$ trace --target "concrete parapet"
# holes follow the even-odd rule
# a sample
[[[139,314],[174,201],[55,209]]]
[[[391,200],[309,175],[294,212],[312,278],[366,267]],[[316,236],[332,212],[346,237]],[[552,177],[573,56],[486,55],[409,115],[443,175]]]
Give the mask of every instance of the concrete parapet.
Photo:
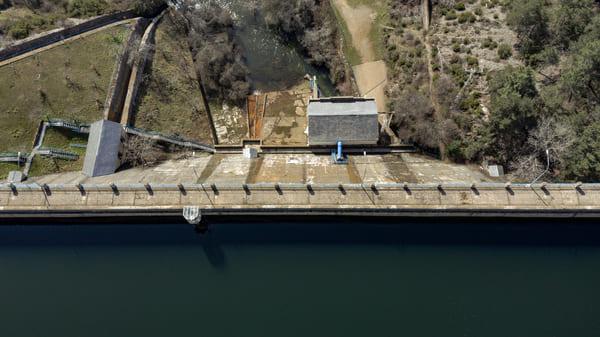
[[[134,11],[130,10],[101,16],[88,20],[75,26],[62,29],[28,40],[0,50],[0,62],[10,59],[29,52],[69,38],[113,23],[134,18],[136,15]]]
[[[131,73],[128,84],[120,123],[126,126],[130,123],[134,109],[134,105],[138,94],[139,88],[142,82],[145,67],[152,50],[152,46],[156,29],[159,22],[165,13],[165,11],[152,20],[146,27],[141,39],[138,52],[131,69]]]
[[[164,209],[179,210],[186,206],[197,206],[202,209],[321,209],[325,208],[342,210],[355,209],[386,210],[394,209],[433,210],[475,210],[508,211],[515,210],[532,211],[591,210],[600,212],[600,184],[538,184],[534,185],[472,184],[267,184],[192,184],[169,185],[149,184],[116,184],[101,185],[54,185],[0,184],[0,218],[4,212],[19,211],[100,211],[112,209],[127,210],[152,209]]]
[[[115,69],[112,76],[105,104],[105,108],[104,115],[105,119],[119,123],[121,120],[121,115],[125,102],[129,85],[129,81],[132,71],[133,63],[131,59],[132,53],[136,53],[139,49],[140,42],[145,31],[151,20],[144,18],[139,18],[135,24],[122,52],[117,59]]]

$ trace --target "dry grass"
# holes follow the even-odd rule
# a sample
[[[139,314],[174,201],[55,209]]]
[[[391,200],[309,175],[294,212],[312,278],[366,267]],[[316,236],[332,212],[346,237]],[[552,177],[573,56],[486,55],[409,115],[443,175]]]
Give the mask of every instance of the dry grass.
[[[195,74],[193,61],[185,37],[177,32],[169,16],[166,16],[159,24],[156,34],[156,47],[152,64],[147,66],[145,77],[139,96],[135,117],[135,126],[140,128],[157,131],[165,134],[176,135],[212,144],[212,139],[208,117],[204,104],[198,81]]]
[[[59,149],[78,154],[80,159],[73,161],[59,159],[45,158],[41,156],[36,156],[32,164],[30,175],[32,177],[63,172],[78,171],[82,170],[85,154],[85,148],[72,147],[71,144],[87,144],[87,135],[82,135],[63,129],[53,128],[49,128],[46,133],[42,147],[48,148]]]
[[[91,122],[103,118],[103,105],[105,101],[110,80],[116,62],[116,58],[130,32],[128,26],[122,25],[70,42],[0,68],[0,141],[0,151],[17,151],[30,152],[39,122],[44,119],[53,118]]]

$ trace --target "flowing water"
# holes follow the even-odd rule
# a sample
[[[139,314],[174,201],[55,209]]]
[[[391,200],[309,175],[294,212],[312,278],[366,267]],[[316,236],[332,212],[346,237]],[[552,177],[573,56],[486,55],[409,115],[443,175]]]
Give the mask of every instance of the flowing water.
[[[217,0],[217,2],[230,11],[234,20],[234,35],[237,42],[240,46],[250,72],[250,76],[254,89],[261,91],[275,91],[288,89],[302,81],[305,75],[317,76],[319,86],[324,95],[330,96],[335,94],[335,88],[329,79],[327,70],[314,67],[306,61],[296,47],[284,41],[278,34],[267,27],[257,1],[249,0]]]
[[[59,336],[64,337],[133,336],[304,336],[484,336],[573,337],[598,336],[600,329],[600,261],[599,230],[592,224],[579,225],[536,223],[516,224],[488,220],[464,224],[459,221],[439,223],[435,220],[396,223],[371,219],[363,221],[314,220],[308,221],[261,223],[244,221],[215,224],[207,234],[198,234],[189,225],[26,225],[0,227],[0,332],[2,336]]]

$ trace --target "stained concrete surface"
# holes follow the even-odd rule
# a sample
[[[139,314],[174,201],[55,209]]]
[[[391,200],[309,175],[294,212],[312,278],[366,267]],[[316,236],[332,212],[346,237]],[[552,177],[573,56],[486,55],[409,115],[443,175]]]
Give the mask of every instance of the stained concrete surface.
[[[230,145],[236,145],[241,144],[243,139],[248,137],[248,127],[247,114],[242,108],[225,104],[219,106],[213,105],[211,107],[211,113],[216,130],[219,144]]]
[[[70,173],[51,175],[29,179],[33,182],[52,184],[74,184],[143,183],[171,184],[184,183],[218,183],[237,184],[266,182],[279,183],[389,183],[395,182],[424,183],[473,182],[498,181],[487,177],[476,167],[446,163],[416,154],[357,155],[349,156],[349,165],[336,165],[331,163],[331,157],[327,155],[303,154],[265,154],[256,159],[246,159],[240,154],[227,154],[207,155],[203,154],[192,158],[168,161],[154,167],[136,168],[125,170],[109,176],[89,178],[80,173]]]
[[[263,144],[268,145],[298,145],[303,146],[307,145],[307,136],[306,132],[307,126],[307,107],[309,99],[311,95],[311,91],[307,83],[303,83],[292,90],[287,91],[273,92],[267,94],[267,103],[262,123],[263,125],[262,132]]]

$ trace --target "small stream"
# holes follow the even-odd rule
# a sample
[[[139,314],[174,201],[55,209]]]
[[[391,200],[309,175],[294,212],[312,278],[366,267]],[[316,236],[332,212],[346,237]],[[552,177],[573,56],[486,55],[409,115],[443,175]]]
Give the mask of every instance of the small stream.
[[[256,1],[248,0],[217,0],[222,6],[230,11],[235,23],[235,37],[236,41],[242,49],[249,70],[253,89],[262,92],[270,91],[285,90],[290,88],[302,81],[305,75],[317,76],[320,89],[323,95],[330,96],[336,93],[335,87],[329,78],[327,69],[320,69],[310,65],[298,51],[296,47],[288,43],[273,31],[268,28],[260,11],[260,6]]]

